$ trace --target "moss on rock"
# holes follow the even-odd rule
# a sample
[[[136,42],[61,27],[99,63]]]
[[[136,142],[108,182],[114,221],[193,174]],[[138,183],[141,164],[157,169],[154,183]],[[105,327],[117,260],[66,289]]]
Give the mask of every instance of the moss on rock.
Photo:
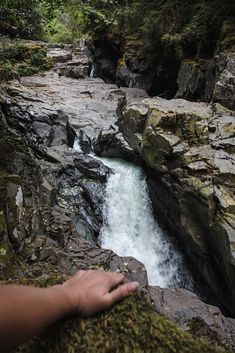
[[[47,59],[47,52],[46,47],[42,44],[35,44],[34,42],[19,40],[14,40],[4,39],[0,45],[0,80],[8,80],[16,78],[17,73],[21,76],[29,76],[35,74],[40,70],[46,70],[51,68],[53,64],[49,57]]]
[[[64,319],[53,325],[42,334],[16,350],[15,353],[40,353],[44,352],[53,353],[95,353],[100,352],[125,353],[129,352],[138,353],[144,352],[165,353],[221,353],[226,351],[216,348],[204,340],[196,338],[185,332],[165,317],[153,311],[152,307],[146,300],[143,294],[139,292],[115,306],[110,310],[87,319],[75,318],[70,318]],[[62,276],[52,276],[37,280],[24,280],[20,283],[39,286],[43,286],[56,283],[61,283],[65,278]]]

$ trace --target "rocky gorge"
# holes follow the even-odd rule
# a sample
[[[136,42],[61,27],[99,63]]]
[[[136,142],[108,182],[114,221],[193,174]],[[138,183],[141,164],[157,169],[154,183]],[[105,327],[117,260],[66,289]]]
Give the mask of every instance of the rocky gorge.
[[[235,314],[234,211],[234,145],[235,121],[232,103],[226,104],[227,108],[217,103],[195,103],[180,99],[150,98],[144,89],[132,87],[118,87],[112,83],[106,83],[100,78],[89,77],[91,70],[91,60],[87,49],[53,48],[48,47],[48,55],[54,62],[53,69],[36,75],[1,83],[1,112],[0,161],[1,165],[0,240],[0,274],[2,280],[48,284],[80,269],[95,268],[124,272],[127,278],[139,281],[144,295],[156,311],[169,317],[184,329],[194,335],[206,337],[214,343],[231,351],[235,348],[235,323],[233,318]],[[107,182],[113,171],[92,155],[92,151],[99,156],[124,159],[142,166],[145,172],[155,216],[184,254],[186,264],[192,274],[198,296],[185,288],[163,288],[149,285],[145,266],[133,257],[122,257],[100,246],[99,236],[103,221],[103,205]],[[184,342],[187,352],[215,352],[217,348],[211,348],[205,343],[201,343],[182,331],[165,319],[156,327],[156,316],[147,324],[152,314],[147,315],[150,312],[141,299],[135,299],[140,311],[133,315],[133,322],[137,322],[137,330],[153,327],[151,338],[156,342],[148,351],[173,352],[172,344],[177,346],[177,352],[183,352],[180,342]],[[54,352],[70,351],[71,347],[62,340],[73,342],[73,351],[77,352],[79,339],[71,334],[72,330],[90,331],[89,322],[79,322],[56,329],[62,342],[49,343],[47,336],[32,343],[33,346],[20,348],[22,352],[43,351],[43,341]],[[167,329],[176,328],[173,341],[168,344]],[[132,343],[127,342],[125,350],[129,352],[136,351]],[[134,310],[133,303],[128,302],[120,312],[128,311],[125,306]],[[114,308],[113,314],[116,321],[119,314]],[[102,336],[108,326],[99,328]],[[145,320],[139,322],[136,317],[142,318],[146,314]],[[133,339],[138,347],[138,335]],[[123,341],[129,334],[123,332]],[[87,351],[98,351],[91,347]],[[159,342],[155,339],[161,333]],[[161,350],[165,343],[167,350]]]

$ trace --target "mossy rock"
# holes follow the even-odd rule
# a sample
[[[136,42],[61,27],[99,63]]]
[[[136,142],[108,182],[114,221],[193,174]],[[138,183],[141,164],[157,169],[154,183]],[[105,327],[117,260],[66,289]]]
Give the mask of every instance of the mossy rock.
[[[21,40],[9,40],[9,39],[0,44],[0,80],[9,80],[15,78],[9,73],[16,72],[22,76],[28,76],[36,74],[40,70],[48,70],[53,66],[53,62],[47,57],[47,51],[45,45],[39,45],[29,41],[29,42]],[[1,71],[3,72],[1,75]]]
[[[167,318],[153,311],[152,307],[146,300],[143,294],[139,292],[113,307],[112,309],[87,319],[75,318],[69,318],[61,320],[49,328],[42,334],[16,350],[15,353],[95,353],[99,352],[106,353],[110,352],[115,353],[126,352],[139,353],[143,352],[166,353],[221,353],[226,351],[213,346],[204,340],[196,338],[185,332]],[[62,282],[64,277],[46,277],[41,280],[25,280],[20,283],[41,286]]]

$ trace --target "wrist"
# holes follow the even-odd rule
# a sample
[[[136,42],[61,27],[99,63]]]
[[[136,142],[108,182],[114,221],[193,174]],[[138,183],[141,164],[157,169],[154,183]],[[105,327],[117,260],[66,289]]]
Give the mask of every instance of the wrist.
[[[58,318],[60,318],[64,316],[70,315],[73,311],[74,310],[72,301],[70,298],[69,291],[62,285],[55,285],[53,286],[48,288],[53,299],[53,303],[55,304],[57,313],[58,313]]]

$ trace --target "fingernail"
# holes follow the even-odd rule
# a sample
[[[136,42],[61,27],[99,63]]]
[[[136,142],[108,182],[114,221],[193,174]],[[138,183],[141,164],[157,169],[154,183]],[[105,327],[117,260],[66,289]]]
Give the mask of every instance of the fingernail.
[[[140,285],[139,282],[130,282],[129,285],[129,289],[132,291],[136,290]]]

